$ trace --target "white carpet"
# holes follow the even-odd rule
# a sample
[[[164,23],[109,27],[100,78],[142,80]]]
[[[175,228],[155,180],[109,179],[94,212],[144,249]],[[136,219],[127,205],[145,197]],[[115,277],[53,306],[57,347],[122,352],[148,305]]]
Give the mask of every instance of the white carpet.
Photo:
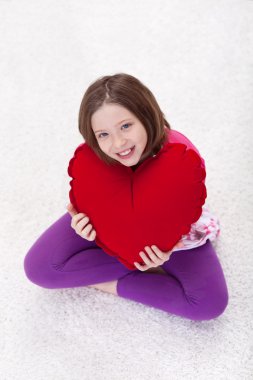
[[[252,84],[253,1],[190,0],[89,1],[34,1],[0,0],[1,132],[0,152],[1,158],[1,297],[0,380],[134,380],[229,379],[252,380],[252,322],[253,318],[252,281],[253,264],[252,213],[253,166],[252,139]],[[230,296],[228,308],[220,318],[205,322],[194,322],[87,287],[71,289],[51,290],[41,288],[28,281],[23,270],[23,261],[27,251],[42,232],[65,212],[65,206],[68,202],[69,180],[67,173],[68,162],[76,146],[83,141],[76,124],[81,98],[88,85],[99,76],[123,72],[136,76],[153,91],[172,128],[182,132],[197,146],[206,161],[208,197],[207,204],[220,219],[221,235],[215,245],[226,277]]]

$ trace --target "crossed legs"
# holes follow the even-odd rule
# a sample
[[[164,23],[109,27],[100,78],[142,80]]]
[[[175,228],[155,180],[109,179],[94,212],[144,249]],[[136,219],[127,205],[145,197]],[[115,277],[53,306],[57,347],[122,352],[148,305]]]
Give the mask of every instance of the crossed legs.
[[[71,217],[67,212],[41,234],[25,256],[24,265],[25,272],[30,281],[40,286],[50,289],[90,286],[158,309],[193,320],[204,320],[218,317],[225,309],[228,302],[228,292],[222,269],[216,254],[209,239],[203,246],[186,251],[177,251],[172,254],[169,260],[160,267],[151,269],[143,272],[137,270],[132,271],[127,268],[115,258],[107,254],[94,242],[90,242],[78,236],[71,227]]]

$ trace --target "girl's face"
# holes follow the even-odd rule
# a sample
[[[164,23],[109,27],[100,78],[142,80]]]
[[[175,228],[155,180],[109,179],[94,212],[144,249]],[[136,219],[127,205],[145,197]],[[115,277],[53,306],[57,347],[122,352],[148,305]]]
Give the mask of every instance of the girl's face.
[[[131,166],[135,165],[139,162],[147,143],[147,133],[143,125],[129,110],[122,106],[117,104],[105,104],[93,114],[91,119],[92,129],[96,137],[99,147],[105,154],[126,166]]]

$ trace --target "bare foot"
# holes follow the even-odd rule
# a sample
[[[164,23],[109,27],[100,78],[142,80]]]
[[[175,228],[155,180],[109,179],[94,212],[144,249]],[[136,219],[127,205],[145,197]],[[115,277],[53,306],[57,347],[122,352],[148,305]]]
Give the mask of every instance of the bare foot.
[[[87,287],[92,287],[103,291],[111,294],[118,295],[117,290],[117,282],[119,281],[112,281],[108,282],[90,285]],[[162,269],[162,267],[158,266],[160,267],[151,268],[143,272],[144,274],[145,272],[152,273],[158,273],[162,274],[167,275],[167,272]]]
[[[118,295],[117,292],[117,282],[119,281],[111,281],[109,282],[101,283],[87,286],[90,287],[92,287],[103,291],[111,294]]]

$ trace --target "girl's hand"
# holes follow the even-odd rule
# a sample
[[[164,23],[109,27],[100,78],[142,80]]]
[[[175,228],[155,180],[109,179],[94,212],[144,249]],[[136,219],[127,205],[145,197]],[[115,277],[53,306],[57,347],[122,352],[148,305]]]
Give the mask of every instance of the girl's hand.
[[[148,269],[153,267],[157,267],[161,265],[165,262],[168,261],[175,248],[179,248],[183,247],[183,243],[182,242],[178,242],[170,251],[166,252],[162,252],[157,246],[153,245],[150,247],[146,246],[145,249],[149,257],[143,252],[141,250],[140,255],[141,257],[146,264],[146,265],[143,266],[136,262],[134,262],[134,264],[139,270],[144,271],[148,270]]]
[[[87,240],[92,241],[94,240],[96,236],[96,232],[93,228],[91,224],[88,224],[89,219],[87,215],[83,213],[77,213],[76,209],[74,207],[70,202],[66,207],[69,213],[72,217],[71,226],[75,231],[76,233]]]

